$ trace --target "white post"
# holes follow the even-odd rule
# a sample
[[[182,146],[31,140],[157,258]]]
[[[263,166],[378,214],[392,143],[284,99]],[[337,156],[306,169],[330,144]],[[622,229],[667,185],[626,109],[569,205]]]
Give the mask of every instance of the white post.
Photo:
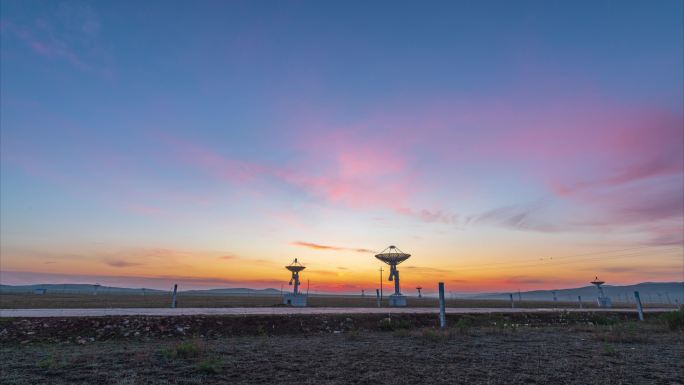
[[[440,316],[439,314],[440,324],[440,328],[444,329],[446,327],[445,310],[444,286],[444,285],[443,281],[438,283],[439,296]]]
[[[515,308],[513,297],[513,294],[511,293],[509,293],[510,300],[511,306],[511,308]]]
[[[639,293],[638,291],[635,291],[634,294],[638,312],[639,320],[642,321],[644,320],[643,311],[642,305]]]
[[[172,297],[172,301],[171,308],[176,308],[176,304],[177,288],[178,285],[176,284],[174,284],[173,294]]]

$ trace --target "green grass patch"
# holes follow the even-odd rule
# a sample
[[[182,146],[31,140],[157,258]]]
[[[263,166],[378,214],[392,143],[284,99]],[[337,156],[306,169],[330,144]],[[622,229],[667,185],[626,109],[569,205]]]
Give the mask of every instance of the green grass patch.
[[[163,348],[158,351],[161,356],[165,359],[183,358],[187,358],[196,357],[200,355],[200,349],[196,343],[188,341],[185,341],[178,344],[171,348]]]
[[[55,354],[52,354],[44,359],[38,362],[37,367],[44,369],[60,369],[66,367],[66,362],[59,356]]]
[[[660,315],[660,320],[664,322],[670,330],[684,330],[684,305],[678,311],[667,312]]]
[[[211,358],[202,361],[199,363],[197,369],[201,372],[207,374],[218,374],[221,370],[221,361],[216,358]]]
[[[613,357],[618,355],[617,351],[614,346],[613,346],[609,344],[603,344],[602,349],[604,355]]]
[[[408,320],[386,318],[378,321],[378,326],[379,330],[384,331],[393,331],[403,329],[411,329],[414,325]]]

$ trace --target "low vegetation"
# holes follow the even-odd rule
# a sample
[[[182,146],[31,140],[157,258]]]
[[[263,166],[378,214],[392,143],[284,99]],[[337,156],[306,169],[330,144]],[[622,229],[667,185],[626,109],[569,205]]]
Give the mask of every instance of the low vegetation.
[[[660,319],[665,323],[670,330],[684,330],[684,305],[676,311],[664,313],[660,315]]]
[[[218,374],[221,370],[221,360],[217,358],[209,358],[201,361],[198,365],[198,370],[203,373],[208,374]]]
[[[238,336],[207,337],[207,329],[197,329],[205,336],[177,335],[147,338],[88,342],[84,344],[69,342],[0,344],[0,359],[3,364],[1,383],[10,385],[37,384],[71,385],[103,383],[131,384],[245,384],[312,383],[323,385],[353,383],[386,383],[389,377],[397,384],[434,383],[511,384],[545,383],[562,385],[576,383],[577,377],[588,383],[620,384],[683,383],[681,357],[684,353],[684,332],[670,329],[663,319],[653,316],[639,323],[632,319],[598,324],[587,319],[568,324],[544,314],[546,323],[491,315],[479,315],[449,318],[447,329],[440,329],[434,316],[429,326],[420,318],[381,317],[371,318],[366,314],[342,317],[281,317],[286,324],[310,328],[314,320],[326,326],[305,332],[274,336],[271,327],[254,328],[254,332]],[[210,318],[211,323],[224,328],[234,319]],[[246,325],[262,322],[262,318],[244,319]],[[198,325],[184,319],[182,323],[192,330]],[[355,326],[338,334],[342,324]],[[55,327],[48,323],[47,329]]]

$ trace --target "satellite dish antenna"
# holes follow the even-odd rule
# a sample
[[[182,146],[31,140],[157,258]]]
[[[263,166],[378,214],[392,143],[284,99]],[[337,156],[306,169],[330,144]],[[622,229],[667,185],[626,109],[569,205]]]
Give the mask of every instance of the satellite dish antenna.
[[[284,267],[291,272],[291,278],[288,285],[294,285],[293,292],[286,294],[283,298],[284,304],[294,306],[306,306],[307,296],[299,293],[300,280],[299,273],[305,269],[305,266],[298,262],[296,257],[291,264]]]
[[[397,269],[397,265],[408,259],[412,254],[405,253],[392,244],[374,257],[390,266],[390,273],[388,279],[390,281],[394,281],[395,290],[394,294],[390,295],[389,302],[390,306],[406,306],[406,297],[401,294],[399,282],[399,273]]]
[[[594,280],[595,281],[589,282],[592,284],[596,286],[599,294],[597,300],[599,307],[604,308],[608,308],[612,307],[612,303],[611,299],[605,296],[602,286],[605,282],[601,280],[596,276]]]
[[[294,281],[294,295],[298,294],[298,289],[300,284],[299,277],[299,272],[305,269],[305,266],[301,265],[295,257],[293,262],[285,268],[292,272],[291,278],[288,285],[293,285]]]

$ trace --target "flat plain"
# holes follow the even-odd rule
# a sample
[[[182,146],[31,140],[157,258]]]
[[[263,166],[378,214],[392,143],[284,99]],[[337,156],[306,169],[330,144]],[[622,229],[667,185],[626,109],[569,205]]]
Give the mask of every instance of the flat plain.
[[[79,308],[167,308],[171,306],[171,295],[163,294],[135,295],[101,294],[97,295],[79,294],[47,294],[43,295],[0,293],[0,309],[56,309]],[[179,308],[213,308],[236,307],[265,307],[282,306],[282,300],[281,296],[227,295],[194,295],[180,293],[176,302]],[[377,301],[375,297],[347,296],[325,296],[311,295],[308,301],[309,307],[377,307]],[[501,308],[510,307],[510,302],[499,300],[459,299],[446,298],[446,306],[454,308]],[[579,308],[578,302],[562,301],[516,301],[514,305],[518,308]],[[437,298],[427,297],[422,298],[408,297],[408,307],[425,307],[438,308],[438,302]],[[587,300],[582,303],[583,308],[596,308],[595,301]],[[635,304],[615,303],[615,308],[634,308]],[[668,307],[664,304],[644,304],[645,307]],[[386,305],[386,297],[382,305]]]
[[[668,323],[662,315],[650,314],[645,322],[637,322],[632,313],[542,313],[449,315],[447,329],[439,330],[434,314],[381,315],[235,316],[132,317],[104,317],[61,319],[2,319],[0,326],[0,356],[3,384],[393,384],[684,384],[684,338],[679,311],[677,321]]]

